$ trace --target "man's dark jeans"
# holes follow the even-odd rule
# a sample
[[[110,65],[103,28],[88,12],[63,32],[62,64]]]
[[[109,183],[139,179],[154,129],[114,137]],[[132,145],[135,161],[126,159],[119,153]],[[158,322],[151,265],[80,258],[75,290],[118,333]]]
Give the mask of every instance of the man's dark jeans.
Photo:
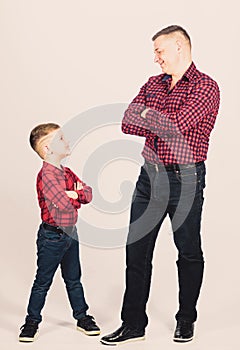
[[[200,230],[203,199],[203,189],[205,185],[205,165],[203,161],[196,166],[184,167],[180,165],[172,170],[167,170],[145,162],[141,169],[134,193],[131,208],[130,225],[126,249],[126,287],[121,315],[123,322],[134,328],[144,329],[148,323],[148,318],[146,312],[146,304],[148,300],[151,280],[153,251],[158,233],[164,218],[169,215],[172,226],[174,242],[178,251],[178,259],[177,263],[179,284],[179,309],[176,315],[176,320],[183,319],[193,322],[197,319],[196,305],[202,282],[204,263],[201,245]]]
[[[74,227],[71,234],[63,233],[53,232],[44,228],[44,224],[41,224],[38,232],[37,245],[38,252],[37,269],[36,277],[33,285],[27,311],[28,313],[26,320],[31,320],[40,323],[42,319],[41,312],[44,305],[47,293],[52,283],[53,277],[59,265],[60,265],[62,274],[66,287],[68,296],[73,312],[73,318],[78,319],[85,315],[88,308],[84,296],[83,288],[80,281],[81,275],[81,271],[79,259],[79,245],[76,227]]]

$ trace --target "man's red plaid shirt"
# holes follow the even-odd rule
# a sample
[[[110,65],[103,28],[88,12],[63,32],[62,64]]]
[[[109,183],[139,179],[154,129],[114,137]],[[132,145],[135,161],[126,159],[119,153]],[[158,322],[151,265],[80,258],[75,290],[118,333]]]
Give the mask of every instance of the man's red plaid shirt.
[[[217,83],[207,75],[197,70],[193,61],[188,69],[172,90],[170,90],[172,76],[165,74],[151,77],[131,103],[125,113],[122,123],[122,131],[125,133],[146,137],[145,145],[142,154],[145,159],[152,163],[160,163],[169,164],[176,163],[181,164],[192,163],[206,160],[209,143],[210,134],[214,126],[220,103],[220,93]],[[140,114],[147,108],[148,110],[144,117]]]

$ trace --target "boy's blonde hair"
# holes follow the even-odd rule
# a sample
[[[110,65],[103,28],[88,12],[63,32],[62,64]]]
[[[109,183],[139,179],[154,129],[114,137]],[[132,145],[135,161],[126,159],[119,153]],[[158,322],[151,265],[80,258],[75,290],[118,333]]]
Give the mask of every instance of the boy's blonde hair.
[[[31,131],[29,140],[30,142],[30,144],[34,151],[43,159],[44,159],[44,152],[42,147],[40,147],[40,141],[50,133],[55,130],[59,129],[61,127],[57,124],[53,123],[44,123],[46,124],[42,124],[38,125]]]

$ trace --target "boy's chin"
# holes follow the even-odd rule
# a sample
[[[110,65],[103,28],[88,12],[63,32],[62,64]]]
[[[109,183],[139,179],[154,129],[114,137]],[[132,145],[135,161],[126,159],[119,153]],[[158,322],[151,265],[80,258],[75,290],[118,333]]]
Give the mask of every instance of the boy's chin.
[[[61,156],[60,159],[61,160],[63,160],[71,155],[70,151],[69,153],[67,153]]]
[[[71,155],[71,151],[68,151],[65,155],[65,157],[67,157]]]

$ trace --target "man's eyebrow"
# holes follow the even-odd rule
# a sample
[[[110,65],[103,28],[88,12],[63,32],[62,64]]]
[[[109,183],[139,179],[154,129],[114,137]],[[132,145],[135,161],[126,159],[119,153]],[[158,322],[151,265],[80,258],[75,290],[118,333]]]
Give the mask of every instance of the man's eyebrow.
[[[155,48],[154,51],[158,51],[161,52],[163,50],[158,49],[160,48]]]

